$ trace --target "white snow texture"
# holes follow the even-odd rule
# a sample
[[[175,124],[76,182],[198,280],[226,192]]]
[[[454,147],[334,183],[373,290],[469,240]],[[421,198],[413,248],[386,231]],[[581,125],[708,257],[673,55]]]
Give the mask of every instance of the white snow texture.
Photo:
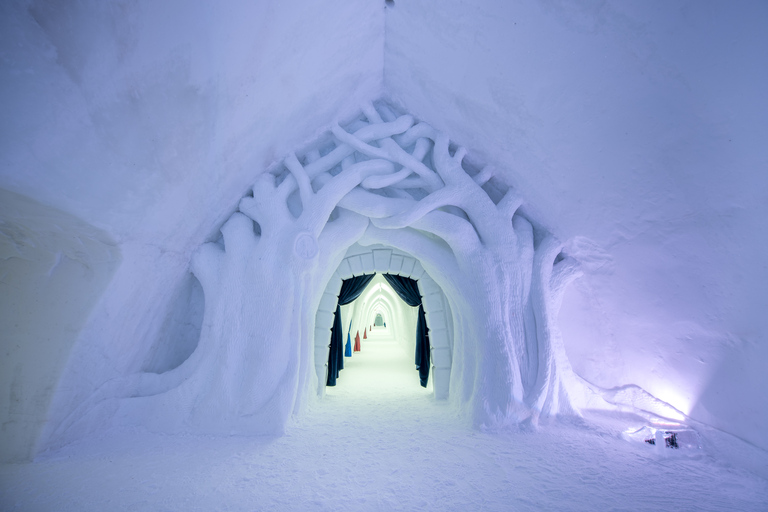
[[[768,264],[768,100],[768,5],[764,2],[631,2],[356,0],[301,3],[119,0],[63,2],[8,0],[0,9],[0,509],[68,509],[105,509],[113,492],[124,509],[157,509],[164,499],[180,500],[186,476],[170,483],[177,489],[140,503],[108,483],[75,499],[64,489],[107,469],[89,462],[112,453],[125,463],[115,480],[135,478],[128,462],[135,455],[144,469],[161,463],[147,451],[119,448],[120,443],[173,444],[171,468],[193,459],[192,469],[220,448],[238,460],[223,477],[236,491],[232,509],[506,509],[586,509],[618,507],[610,493],[631,493],[626,509],[695,509],[695,493],[709,493],[709,508],[760,509],[765,506],[768,459]],[[415,317],[379,275],[356,302],[342,308],[343,335],[370,334],[333,389],[324,386],[330,328],[342,279],[369,272],[402,274],[418,281],[430,330],[432,372],[427,390],[412,385]],[[277,488],[250,502],[239,476],[251,470],[263,482],[278,451],[291,458],[295,472],[312,483],[284,503]],[[374,481],[341,499],[320,468],[328,454],[314,436],[338,437],[351,448],[334,463],[360,467]],[[433,475],[450,466],[435,490],[402,460],[418,447],[431,454],[420,461]],[[689,446],[674,452],[643,441],[675,429]],[[683,472],[690,490],[671,502],[660,488]],[[529,484],[514,468],[540,474],[542,496],[513,491]],[[594,472],[608,487],[568,475],[568,467]],[[408,433],[440,428],[426,448]],[[382,446],[402,441],[406,447],[385,458]],[[169,509],[216,509],[214,500]],[[475,447],[476,456],[451,447],[457,442]],[[651,479],[646,466],[660,463],[665,468]],[[42,491],[46,474],[56,475],[50,492]],[[654,482],[648,496],[634,478]],[[402,486],[395,471],[420,484]],[[566,469],[545,469],[547,456]],[[388,327],[370,328],[379,313]],[[299,467],[304,452],[314,473]],[[549,444],[569,447],[561,458]]]

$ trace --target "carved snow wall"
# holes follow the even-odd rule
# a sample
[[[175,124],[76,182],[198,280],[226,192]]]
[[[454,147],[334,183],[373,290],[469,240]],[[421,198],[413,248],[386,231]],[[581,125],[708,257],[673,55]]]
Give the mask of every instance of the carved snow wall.
[[[451,143],[447,136],[408,115],[398,115],[387,106],[368,104],[359,118],[343,127],[336,125],[315,147],[298,156],[290,155],[280,164],[260,175],[250,193],[240,201],[239,209],[222,228],[222,240],[202,246],[191,264],[205,291],[206,312],[198,352],[207,354],[191,377],[182,383],[183,396],[195,396],[195,406],[186,406],[192,423],[210,429],[281,429],[292,413],[299,412],[308,396],[315,393],[324,373],[317,367],[327,357],[322,338],[333,317],[327,313],[342,274],[332,275],[344,263],[344,255],[351,244],[388,246],[410,256],[445,293],[451,312],[455,337],[448,364],[440,351],[432,357],[447,370],[438,387],[440,396],[450,396],[470,414],[477,425],[492,427],[552,415],[577,413],[579,403],[589,398],[590,390],[572,373],[555,320],[565,286],[580,274],[577,261],[562,251],[563,245],[526,214],[519,194],[496,177],[494,169],[468,164],[465,149]]]
[[[564,414],[579,414],[580,407],[608,407],[600,393],[572,372],[556,321],[565,287],[580,274],[579,254],[571,254],[526,211],[522,197],[492,168],[468,162],[466,150],[451,142],[446,135],[409,115],[398,115],[386,104],[367,104],[359,117],[344,126],[336,125],[311,148],[257,174],[255,182],[213,241],[203,244],[192,256],[191,267],[204,292],[204,313],[199,342],[186,360],[161,374],[148,369],[108,381],[54,427],[51,439],[66,437],[91,410],[110,404],[115,423],[143,425],[157,431],[234,434],[281,433],[292,415],[300,414],[324,381],[330,310],[342,278],[369,270],[397,272],[419,280],[434,341],[432,359],[436,397],[452,400],[478,427],[492,428]],[[365,254],[346,254],[354,244],[371,249]]]

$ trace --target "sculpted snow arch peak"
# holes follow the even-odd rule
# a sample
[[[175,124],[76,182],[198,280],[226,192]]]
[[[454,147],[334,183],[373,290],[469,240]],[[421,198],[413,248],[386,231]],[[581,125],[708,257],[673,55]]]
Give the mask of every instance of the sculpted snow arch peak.
[[[453,146],[447,136],[407,115],[398,116],[385,105],[363,107],[363,115],[346,127],[332,126],[332,140],[298,158],[291,154],[279,167],[261,176],[253,189],[253,196],[242,199],[239,211],[223,228],[224,247],[202,248],[195,257],[194,268],[205,288],[213,287],[212,300],[207,300],[204,336],[218,337],[234,317],[249,341],[241,345],[218,343],[222,351],[231,352],[232,347],[253,373],[271,376],[257,390],[254,382],[244,384],[242,400],[260,405],[286,393],[270,411],[276,424],[284,424],[290,410],[296,410],[308,388],[309,374],[323,382],[328,329],[342,277],[371,270],[388,271],[380,249],[371,251],[371,268],[353,268],[355,261],[342,258],[347,248],[358,239],[366,246],[376,242],[396,248],[417,258],[410,276],[424,272],[419,261],[429,265],[438,289],[446,290],[455,340],[450,339],[447,318],[444,322],[446,358],[433,356],[433,360],[449,361],[442,383],[436,375],[436,390],[470,406],[477,424],[492,426],[547,415],[577,412],[573,392],[589,393],[571,370],[554,321],[564,286],[578,274],[578,267],[551,235],[545,233],[535,240],[531,220],[519,210],[523,201],[513,189],[494,180],[493,168],[475,170],[464,165],[465,149]],[[263,314],[245,317],[236,310],[246,298],[237,293],[270,295],[259,300]],[[215,295],[217,290],[237,275],[253,276],[252,281],[234,294]],[[206,276],[215,265],[207,261],[210,253],[240,266],[231,277],[220,269]],[[294,304],[301,320],[290,327],[283,303],[270,298],[277,288],[284,303]],[[265,292],[258,276],[275,275],[275,267],[287,272]],[[249,240],[248,256],[236,248],[231,258],[228,238]],[[261,321],[286,321],[267,337],[258,333]],[[308,354],[314,353],[315,372],[307,372]],[[314,329],[314,352],[305,340]],[[506,188],[495,201],[488,192]],[[227,235],[231,223],[238,236]],[[340,268],[335,278],[328,269]]]
[[[359,118],[342,128],[336,124],[320,144],[299,157],[292,155],[257,178],[251,192],[239,201],[239,210],[222,226],[220,240],[202,245],[192,257],[191,269],[202,285],[205,297],[204,317],[198,347],[184,363],[162,374],[138,373],[108,382],[59,424],[58,434],[70,428],[86,410],[120,398],[121,421],[147,425],[157,430],[226,433],[281,432],[288,420],[318,389],[327,359],[327,335],[342,277],[367,270],[395,272],[420,281],[432,344],[433,379],[437,397],[448,396],[471,412],[477,425],[494,426],[561,413],[577,413],[578,406],[590,398],[590,390],[571,371],[555,321],[564,286],[578,274],[578,265],[543,228],[532,229],[532,220],[520,210],[522,201],[514,189],[495,178],[493,168],[475,169],[464,161],[466,150],[451,144],[447,136],[408,115],[397,115],[385,105],[368,105]],[[354,243],[373,247],[358,259],[344,257]]]

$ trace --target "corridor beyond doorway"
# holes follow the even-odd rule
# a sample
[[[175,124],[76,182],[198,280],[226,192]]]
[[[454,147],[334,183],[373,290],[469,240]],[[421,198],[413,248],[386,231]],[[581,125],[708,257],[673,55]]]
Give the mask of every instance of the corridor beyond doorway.
[[[377,273],[363,277],[353,285],[347,280],[344,285],[353,288],[343,288],[339,300],[340,306],[334,316],[340,318],[339,324],[334,323],[331,344],[329,348],[327,387],[337,386],[347,373],[345,369],[352,360],[352,365],[361,353],[359,347],[375,341],[384,343],[384,349],[377,360],[366,359],[368,366],[375,365],[375,369],[369,368],[365,375],[358,373],[357,378],[365,379],[365,385],[377,387],[401,379],[415,379],[423,386],[429,384],[428,372],[422,372],[417,361],[429,368],[429,359],[423,356],[430,353],[426,322],[421,304],[413,305],[416,297],[420,297],[416,282],[406,278]],[[363,283],[367,276],[369,280],[361,293],[351,303],[346,293]],[[339,338],[333,338],[338,330],[341,340],[346,339],[346,345],[340,344]],[[391,281],[403,288],[397,292],[392,288]],[[379,383],[369,384],[370,378],[377,379]],[[382,318],[387,318],[390,322],[385,326]],[[396,350],[395,345],[401,350]]]
[[[430,379],[427,388],[420,387],[414,360],[413,353],[406,352],[405,348],[389,335],[388,328],[374,327],[366,340],[362,340],[362,350],[351,357],[345,357],[343,371],[335,386],[326,388],[326,395],[347,398],[355,396],[378,397],[385,399],[399,400],[404,397],[429,396],[432,392],[432,384]]]

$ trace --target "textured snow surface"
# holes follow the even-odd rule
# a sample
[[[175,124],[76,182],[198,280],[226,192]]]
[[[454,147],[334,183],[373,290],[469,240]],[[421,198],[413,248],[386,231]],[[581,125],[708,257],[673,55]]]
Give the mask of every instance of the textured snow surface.
[[[768,321],[765,286],[767,281],[768,155],[768,66],[768,2],[723,2],[595,2],[463,0],[388,2],[346,1],[302,2],[301,8],[277,1],[62,1],[12,0],[0,4],[0,186],[63,210],[115,238],[123,261],[93,310],[74,311],[73,303],[92,304],[102,288],[79,285],[65,287],[75,301],[54,300],[28,323],[51,326],[51,319],[72,319],[63,336],[40,336],[11,324],[14,338],[4,338],[5,368],[17,373],[5,396],[21,397],[24,424],[40,426],[58,413],[30,394],[50,395],[52,375],[64,375],[57,386],[82,401],[93,388],[114,376],[141,370],[158,371],[176,366],[195,345],[197,325],[176,314],[188,303],[201,307],[187,273],[190,252],[221,225],[258,172],[358,108],[360,102],[383,96],[442,130],[499,170],[557,237],[585,236],[607,257],[565,294],[560,320],[569,357],[577,374],[602,387],[639,385],[693,417],[768,448]],[[54,350],[45,350],[45,379],[29,369],[37,362],[30,348],[50,339]],[[30,435],[9,435],[15,458],[34,451]],[[64,282],[82,269],[64,258],[53,276]],[[184,351],[166,351],[161,342],[181,338]],[[31,274],[26,283],[45,282],[48,267]]]
[[[96,440],[82,441],[35,463],[0,466],[0,508],[5,511],[75,510],[79,511],[350,510],[764,510],[768,500],[768,481],[747,472],[718,464],[702,450],[659,450],[649,445],[621,440],[613,429],[558,425],[546,427],[536,434],[521,431],[498,434],[475,432],[457,420],[452,408],[429,399],[429,390],[420,389],[412,358],[381,330],[375,329],[371,341],[364,340],[361,353],[347,359],[337,387],[283,438],[158,436],[137,431],[113,431]]]
[[[101,1],[52,2],[32,0],[0,1],[0,187],[45,205],[35,223],[48,223],[37,231],[52,233],[38,248],[61,244],[63,257],[56,268],[43,248],[35,256],[41,269],[22,260],[0,258],[0,278],[13,287],[3,298],[3,312],[16,311],[17,305],[31,297],[17,315],[4,315],[0,324],[1,379],[0,422],[3,426],[1,460],[22,460],[35,450],[34,439],[50,418],[47,407],[57,386],[73,390],[81,381],[67,378],[67,364],[100,384],[112,368],[159,371],[177,366],[198,342],[199,326],[177,314],[189,304],[198,311],[202,306],[188,273],[189,253],[221,225],[258,172],[313,136],[334,117],[354,114],[361,102],[382,94],[384,4],[343,0],[291,5],[275,1]],[[96,267],[84,268],[68,249],[81,243],[76,237],[99,229],[115,240],[121,261],[110,282],[95,286],[107,273]],[[30,226],[7,214],[7,201],[0,205],[1,235]],[[45,215],[53,207],[76,219]],[[166,351],[166,339],[173,339],[177,346]]]
[[[61,372],[61,361],[67,357],[89,312],[120,264],[120,251],[105,233],[60,210],[48,207],[19,195],[0,189],[0,348],[0,421],[2,436],[0,440],[0,460],[29,460],[33,456],[32,447],[42,428],[44,418]]]
[[[768,281],[766,221],[768,214],[768,112],[768,67],[759,63],[768,62],[768,3],[763,1],[711,2],[520,0],[516,2],[444,0],[436,10],[433,1],[409,0],[387,10],[385,50],[385,89],[392,101],[446,133],[487,163],[497,165],[543,223],[562,241],[574,236],[586,237],[607,254],[606,264],[589,271],[565,293],[560,318],[563,339],[575,372],[603,388],[634,383],[694,418],[768,448],[768,375],[764,370],[768,354],[768,302],[764,284]]]
[[[293,155],[256,178],[252,190],[241,198],[238,209],[220,228],[220,239],[202,244],[191,257],[190,270],[200,283],[198,298],[186,280],[175,294],[178,305],[163,323],[185,325],[179,336],[158,332],[161,344],[143,348],[132,331],[117,339],[101,334],[78,345],[62,379],[36,454],[113,427],[142,427],[164,434],[269,435],[282,432],[290,416],[300,417],[326,376],[327,342],[340,280],[332,280],[346,250],[354,244],[388,246],[346,266],[356,272],[389,271],[418,279],[431,332],[436,397],[459,402],[476,426],[497,428],[524,422],[536,425],[540,419],[591,408],[616,410],[621,404],[604,401],[599,391],[573,373],[556,322],[564,289],[582,273],[580,247],[572,252],[525,213],[524,200],[489,168],[466,162],[467,150],[451,145],[449,137],[407,114],[399,115],[382,102],[364,104],[359,117],[343,128],[337,124],[305,154]],[[167,372],[144,371],[162,346]],[[113,332],[116,318],[109,316],[102,319]],[[409,257],[391,258],[393,248]],[[135,280],[124,284],[136,294]],[[323,311],[318,309],[324,301],[332,304]],[[151,340],[144,330],[138,339]],[[154,314],[154,325],[164,317]],[[134,364],[124,354],[133,352]],[[587,253],[589,265],[595,253]]]

